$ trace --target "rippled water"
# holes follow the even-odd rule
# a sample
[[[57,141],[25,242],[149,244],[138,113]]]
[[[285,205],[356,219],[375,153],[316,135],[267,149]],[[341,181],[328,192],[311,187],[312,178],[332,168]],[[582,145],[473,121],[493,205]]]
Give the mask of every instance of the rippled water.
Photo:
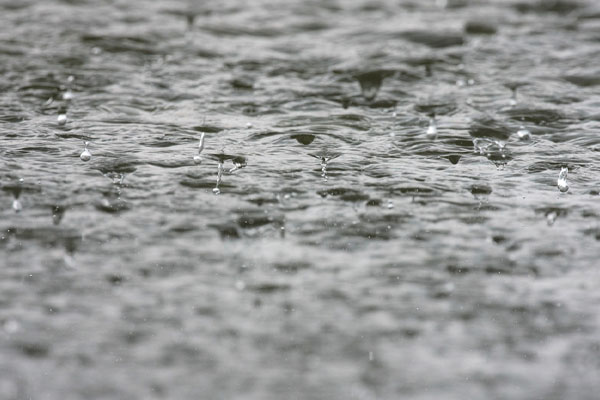
[[[7,399],[210,399],[533,399],[596,399],[600,384],[599,246],[600,234],[600,8],[593,1],[283,1],[62,1],[0,1],[0,215],[0,398]],[[218,163],[222,162],[222,177],[216,194]],[[558,182],[559,172],[567,167],[567,182]],[[85,143],[92,159],[82,162]],[[205,133],[204,149],[199,153],[200,134]]]

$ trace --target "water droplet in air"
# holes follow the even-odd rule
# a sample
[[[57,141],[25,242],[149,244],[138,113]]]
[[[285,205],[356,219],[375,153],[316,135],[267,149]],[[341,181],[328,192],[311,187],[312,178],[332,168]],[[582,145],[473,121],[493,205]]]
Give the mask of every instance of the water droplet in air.
[[[567,192],[569,188],[567,180],[568,172],[568,168],[566,167],[561,167],[561,169],[557,182],[558,189],[562,192]]]
[[[67,118],[66,114],[59,114],[57,118],[57,121],[60,126],[62,126],[66,124],[67,120]]]
[[[89,161],[92,157],[92,153],[87,149],[89,142],[85,141],[87,142],[84,142],[84,150],[80,155],[80,159],[85,162]]]
[[[199,155],[197,155],[193,157],[193,159],[194,163],[198,165],[202,163],[202,157]]]
[[[66,90],[62,95],[63,100],[67,101],[71,101],[73,98],[73,92],[70,90]]]
[[[240,280],[237,280],[235,284],[235,288],[240,291],[244,290],[246,286],[244,282]]]

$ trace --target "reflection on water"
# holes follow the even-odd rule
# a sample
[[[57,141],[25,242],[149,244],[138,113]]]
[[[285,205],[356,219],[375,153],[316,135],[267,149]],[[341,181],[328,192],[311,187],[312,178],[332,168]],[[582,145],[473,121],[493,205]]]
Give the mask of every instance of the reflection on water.
[[[596,399],[598,390],[598,295],[600,130],[598,65],[599,9],[595,1],[290,1],[220,2],[122,0],[93,2],[52,0],[0,3],[0,205],[0,398],[120,398],[382,399],[465,398],[523,399],[540,398]]]

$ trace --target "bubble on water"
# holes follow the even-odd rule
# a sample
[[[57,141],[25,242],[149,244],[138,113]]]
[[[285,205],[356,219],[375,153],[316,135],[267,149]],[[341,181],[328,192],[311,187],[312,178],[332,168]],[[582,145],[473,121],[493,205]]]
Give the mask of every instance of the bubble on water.
[[[517,130],[517,136],[518,136],[520,140],[530,140],[531,138],[531,132],[522,125],[519,128],[518,132]]]
[[[70,90],[66,90],[62,95],[62,99],[65,101],[71,101],[73,98],[73,92]]]
[[[22,211],[22,205],[19,199],[14,199],[12,203],[12,207],[15,212],[18,213],[21,211]]]
[[[567,180],[568,172],[568,168],[566,167],[561,167],[561,169],[557,182],[558,189],[562,192],[567,192],[569,188]]]
[[[431,140],[432,140],[436,139],[438,131],[436,121],[434,117],[431,117],[430,119],[428,128],[426,132],[426,137]]]
[[[246,128],[249,129],[253,127],[253,124],[250,122],[249,121],[246,125]]]
[[[92,154],[88,149],[89,142],[85,141],[87,142],[84,142],[84,148],[83,152],[80,155],[80,159],[85,162],[89,161],[92,157]]]
[[[67,115],[65,114],[59,114],[57,118],[57,121],[60,126],[62,126],[66,124],[67,120]]]
[[[473,79],[468,79],[467,83],[469,86],[473,86],[475,84],[475,80]]]
[[[388,199],[387,203],[387,207],[388,209],[392,209],[394,208],[394,204],[392,200],[390,199]]]

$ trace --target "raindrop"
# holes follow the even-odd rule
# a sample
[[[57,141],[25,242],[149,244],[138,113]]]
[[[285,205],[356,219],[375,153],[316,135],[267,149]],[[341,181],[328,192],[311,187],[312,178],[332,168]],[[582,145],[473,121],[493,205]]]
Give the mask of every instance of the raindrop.
[[[531,138],[531,132],[522,125],[519,128],[518,132],[517,130],[517,136],[518,136],[520,140],[530,140]]]
[[[67,121],[67,117],[66,114],[59,114],[57,118],[57,121],[60,126],[64,126],[65,125]]]
[[[80,159],[85,162],[89,161],[92,157],[92,154],[88,149],[89,142],[85,141],[84,144],[84,149],[82,153],[80,155]]]
[[[561,169],[557,182],[558,189],[562,192],[567,192],[569,188],[567,180],[568,172],[568,168],[566,167],[561,167]]]

